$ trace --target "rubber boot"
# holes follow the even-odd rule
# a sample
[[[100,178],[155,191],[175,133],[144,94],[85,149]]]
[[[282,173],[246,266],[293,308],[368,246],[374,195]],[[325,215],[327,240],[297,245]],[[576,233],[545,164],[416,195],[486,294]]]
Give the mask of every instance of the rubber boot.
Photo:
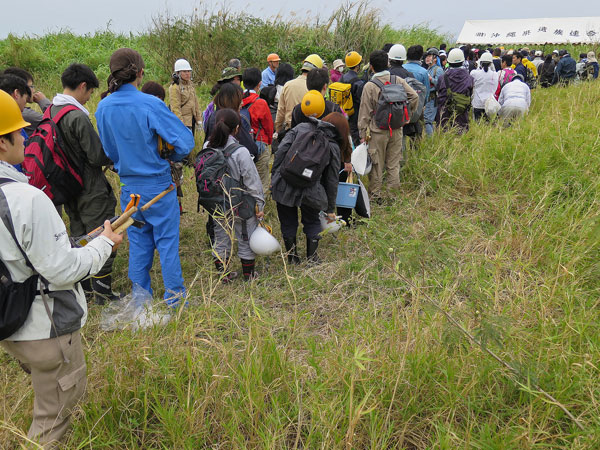
[[[287,254],[287,258],[288,264],[296,265],[300,263],[300,259],[297,253],[297,241],[295,236],[292,238],[284,238],[284,243],[286,250]]]
[[[241,259],[242,269],[243,273],[244,281],[251,281],[256,279],[257,278],[257,274],[255,271],[255,260],[251,260]]]
[[[307,237],[307,261],[309,265],[316,265],[320,263],[320,260],[318,256],[317,252],[319,241],[319,239],[312,239]]]
[[[112,274],[108,274],[101,277],[91,277],[91,283],[95,298],[96,304],[103,305],[107,302],[113,301],[117,301],[123,298],[124,294],[112,291]]]
[[[215,266],[217,270],[222,277],[222,281],[225,285],[226,284],[232,281],[236,278],[238,277],[238,273],[234,271],[228,270],[230,271],[225,272],[225,268],[222,261],[218,259],[214,259]]]

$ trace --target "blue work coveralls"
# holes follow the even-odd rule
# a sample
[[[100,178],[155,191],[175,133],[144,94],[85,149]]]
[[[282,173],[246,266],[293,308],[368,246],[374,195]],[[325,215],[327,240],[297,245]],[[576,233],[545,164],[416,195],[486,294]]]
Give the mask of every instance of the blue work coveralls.
[[[158,150],[158,136],[173,146],[175,150],[169,159],[176,161],[183,159],[195,147],[192,133],[159,98],[140,92],[133,84],[126,84],[100,102],[95,114],[99,133],[106,155],[113,161],[122,185],[120,201],[122,210],[128,204],[131,194],[141,194],[141,207],[172,184],[170,165],[168,161],[160,157]],[[128,228],[129,248],[129,279],[151,293],[150,273],[155,247],[159,253],[165,291],[164,297],[170,306],[176,307],[185,291],[179,254],[179,234],[180,214],[175,189],[145,211],[134,216],[146,224],[140,229],[133,227]]]

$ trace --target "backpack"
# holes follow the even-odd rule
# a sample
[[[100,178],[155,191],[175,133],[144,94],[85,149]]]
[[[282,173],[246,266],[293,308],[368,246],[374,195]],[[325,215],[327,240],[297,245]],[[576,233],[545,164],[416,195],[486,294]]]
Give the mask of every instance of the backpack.
[[[201,205],[212,214],[217,210],[224,212],[232,211],[237,216],[243,219],[248,219],[255,214],[255,199],[247,193],[242,180],[235,180],[229,174],[228,158],[236,151],[243,146],[237,143],[232,143],[223,150],[206,147],[197,154],[195,165],[195,174],[198,197],[198,212]]]
[[[339,105],[342,110],[349,116],[353,115],[355,112],[354,108],[353,99],[351,93],[352,84],[348,83],[336,82],[329,85],[329,97],[331,101]]]
[[[391,136],[393,130],[398,129],[410,122],[408,99],[406,92],[402,84],[396,84],[396,75],[390,75],[390,81],[384,84],[381,80],[374,78],[370,81],[377,85],[381,90],[374,114],[375,125],[379,128],[385,130],[389,130]]]
[[[405,79],[405,80],[413,90],[415,90],[418,95],[419,100],[417,107],[414,111],[410,110],[410,123],[417,123],[423,112],[424,106],[427,100],[426,96],[427,94],[425,85],[413,77],[410,77]]]
[[[9,271],[3,261],[0,261],[0,341],[9,337],[17,331],[25,322],[37,293],[39,275],[35,273],[24,281],[19,283],[12,280]],[[0,189],[0,215],[4,224],[10,233],[14,241],[23,255],[28,266],[35,272],[31,263],[17,240],[4,193]],[[15,181],[5,178],[0,180],[0,186]]]
[[[471,96],[469,95],[457,93],[452,91],[449,84],[448,74],[446,73],[444,77],[447,95],[447,99],[445,107],[448,112],[452,115],[456,115],[457,116],[464,113],[470,109],[471,105]]]
[[[530,89],[535,89],[537,85],[537,78],[535,77],[531,68],[526,66],[526,74],[527,72],[526,79],[526,83]]]
[[[254,130],[252,126],[252,119],[251,114],[249,110],[250,108],[260,97],[256,97],[253,101],[243,106],[240,110],[240,115],[241,119],[245,122],[243,125],[247,130],[254,141],[256,142],[259,133],[262,128],[260,124],[258,130]]]
[[[51,118],[51,107],[47,108],[41,122],[27,141],[25,146],[23,168],[24,172],[29,178],[29,183],[43,191],[52,200],[55,205],[61,205],[77,197],[83,189],[83,181],[77,164],[69,159],[64,151],[63,139],[57,125],[66,114],[79,108],[72,105],[67,105],[61,109],[55,117]]]
[[[589,62],[586,62],[583,71],[581,75],[581,79],[585,81],[593,80],[594,79],[594,75],[595,69],[593,63]]]
[[[285,181],[292,186],[298,188],[307,188],[316,184],[320,179],[323,172],[329,163],[330,159],[329,139],[323,130],[311,123],[312,129],[304,133],[297,134],[288,151],[280,167],[280,174]]]

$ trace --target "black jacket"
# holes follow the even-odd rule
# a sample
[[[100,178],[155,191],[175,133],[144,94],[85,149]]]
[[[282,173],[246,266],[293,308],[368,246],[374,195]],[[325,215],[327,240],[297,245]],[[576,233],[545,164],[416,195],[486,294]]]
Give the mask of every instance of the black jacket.
[[[275,201],[286,206],[297,207],[304,205],[328,213],[335,212],[338,184],[338,176],[341,163],[340,148],[335,140],[336,130],[332,124],[314,119],[307,123],[302,123],[288,131],[285,137],[279,145],[272,168],[272,196]],[[319,127],[329,136],[329,144],[331,155],[329,164],[322,173],[321,180],[309,188],[297,188],[288,184],[281,175],[279,170],[291,145],[299,134],[312,131],[315,127]]]

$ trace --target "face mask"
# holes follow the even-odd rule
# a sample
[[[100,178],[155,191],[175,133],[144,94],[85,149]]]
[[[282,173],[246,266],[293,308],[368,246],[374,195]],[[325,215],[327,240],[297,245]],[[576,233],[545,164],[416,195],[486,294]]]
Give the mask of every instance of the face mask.
[[[342,66],[338,68],[337,67],[337,71],[341,73],[343,73],[344,67]]]

